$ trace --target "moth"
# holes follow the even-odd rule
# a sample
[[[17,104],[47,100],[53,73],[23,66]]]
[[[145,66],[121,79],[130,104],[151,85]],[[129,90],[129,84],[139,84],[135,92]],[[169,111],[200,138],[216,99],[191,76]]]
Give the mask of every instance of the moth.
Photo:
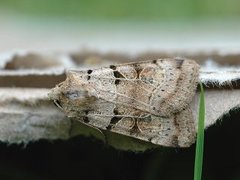
[[[100,130],[106,130],[132,137],[158,145],[172,147],[188,147],[195,142],[196,133],[193,116],[189,105],[195,93],[199,78],[199,66],[195,61],[186,59],[160,59],[148,61],[137,62],[115,65],[95,69],[83,70],[69,70],[66,74],[66,80],[53,88],[49,94],[50,99],[54,101],[56,105],[62,109],[68,117],[74,117],[83,123]]]

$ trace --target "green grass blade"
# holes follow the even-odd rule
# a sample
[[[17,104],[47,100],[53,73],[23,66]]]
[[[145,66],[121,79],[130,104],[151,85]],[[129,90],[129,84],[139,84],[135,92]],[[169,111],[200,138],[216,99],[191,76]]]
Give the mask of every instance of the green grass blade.
[[[205,103],[204,92],[202,84],[200,84],[201,91],[200,96],[199,108],[198,125],[197,139],[196,146],[195,159],[194,176],[194,180],[201,180],[202,174],[203,157],[204,141],[204,130],[205,112]]]

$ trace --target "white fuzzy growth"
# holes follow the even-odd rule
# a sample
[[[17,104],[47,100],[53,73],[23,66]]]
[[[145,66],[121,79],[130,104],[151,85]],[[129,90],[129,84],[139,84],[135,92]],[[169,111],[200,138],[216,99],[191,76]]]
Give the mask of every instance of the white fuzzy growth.
[[[231,85],[231,83],[232,81],[240,79],[240,66],[221,66],[215,62],[211,60],[209,60],[201,67],[200,74],[200,81],[205,84],[209,83],[213,84],[217,86],[226,85]]]

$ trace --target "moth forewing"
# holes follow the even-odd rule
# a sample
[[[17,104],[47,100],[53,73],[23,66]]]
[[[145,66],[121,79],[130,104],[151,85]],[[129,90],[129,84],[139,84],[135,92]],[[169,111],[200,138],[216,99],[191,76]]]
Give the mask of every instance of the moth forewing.
[[[194,121],[189,106],[189,104],[194,95],[198,81],[199,67],[194,61],[183,59],[162,59],[158,60],[115,65],[97,69],[91,69],[84,71],[68,71],[66,80],[62,84],[51,91],[50,97],[60,105],[68,116],[75,117],[85,123],[97,128],[111,131],[129,136],[163,146],[184,147],[189,146],[194,142],[195,134]]]
[[[185,108],[187,109],[168,117],[162,117],[151,115],[150,114],[144,118],[135,118],[127,117],[123,118],[111,128],[112,131],[118,133],[133,137],[155,144],[163,146],[174,147],[189,147],[195,140],[195,135],[196,133],[192,115],[189,107]]]
[[[185,108],[191,101],[195,92],[198,81],[199,66],[195,62],[191,60],[171,60],[167,59],[162,61],[157,61],[156,63],[165,70],[165,76],[164,81],[160,84],[158,86],[153,92],[151,97],[150,102],[152,109],[150,112],[156,115],[169,116],[174,113],[178,112]]]

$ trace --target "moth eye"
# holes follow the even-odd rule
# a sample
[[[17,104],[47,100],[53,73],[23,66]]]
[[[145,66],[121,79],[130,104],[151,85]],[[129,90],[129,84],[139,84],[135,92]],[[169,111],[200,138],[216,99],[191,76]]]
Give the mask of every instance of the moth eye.
[[[62,108],[61,104],[59,100],[54,100],[54,104],[61,109],[63,109],[63,106]]]

